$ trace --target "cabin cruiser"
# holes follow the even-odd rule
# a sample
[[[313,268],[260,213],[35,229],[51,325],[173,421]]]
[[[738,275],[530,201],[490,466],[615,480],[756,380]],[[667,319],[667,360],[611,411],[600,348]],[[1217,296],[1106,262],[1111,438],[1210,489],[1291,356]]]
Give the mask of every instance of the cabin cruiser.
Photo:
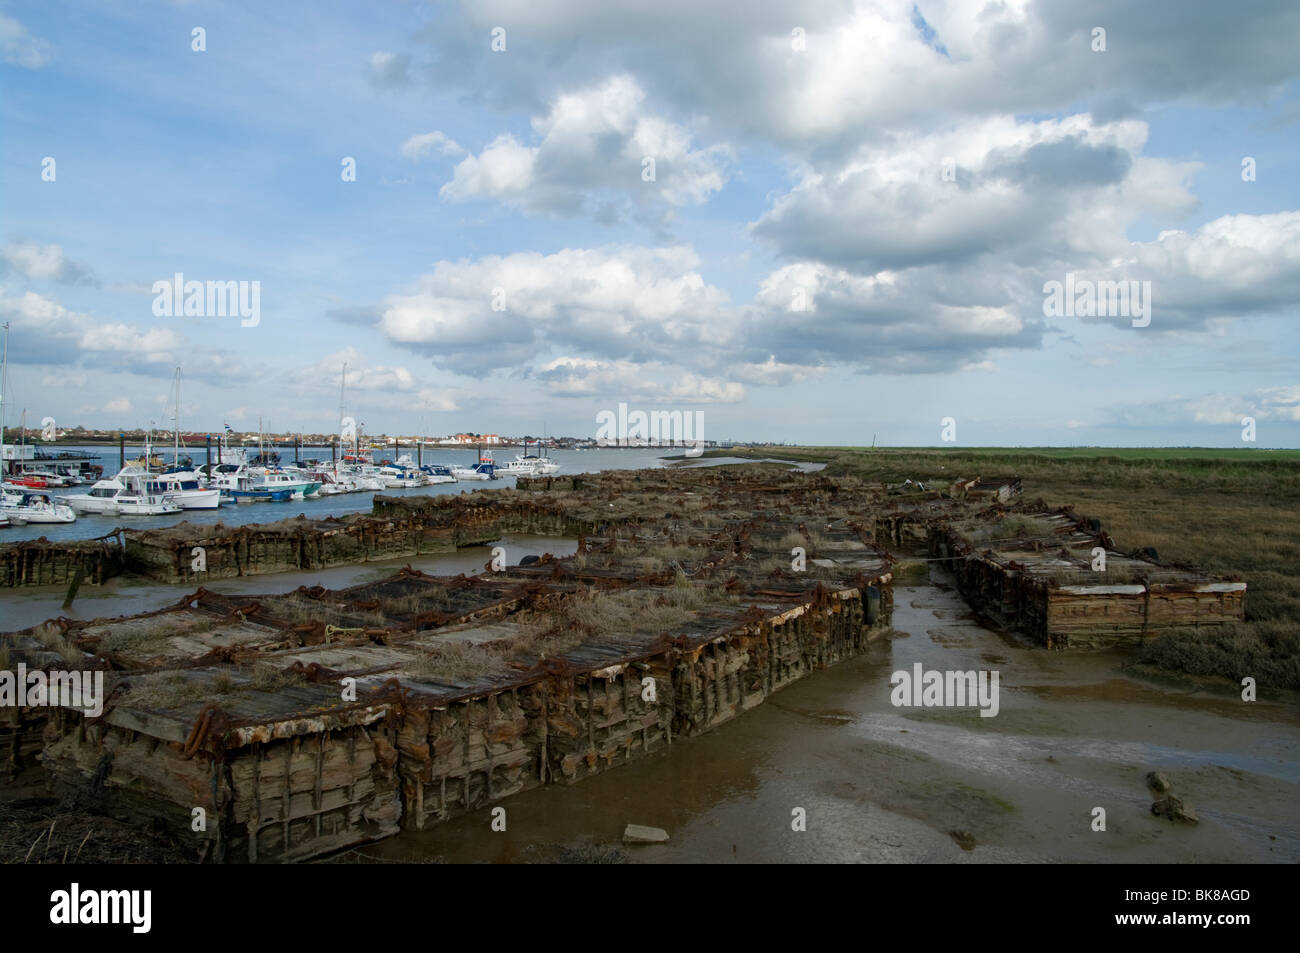
[[[189,510],[215,509],[220,506],[220,490],[216,488],[208,488],[204,486],[198,473],[189,469],[182,470],[170,470],[154,475],[154,479],[162,485],[163,491],[167,498],[180,504],[181,508]]]
[[[452,472],[450,467],[441,465],[425,465],[420,468],[424,475],[425,485],[432,485],[457,482],[457,478]]]
[[[126,485],[114,477],[97,481],[87,494],[69,494],[62,497],[63,501],[79,514],[114,515],[119,513],[117,498],[120,494],[128,493]]]
[[[36,492],[24,487],[7,484],[0,491],[0,512],[12,525],[23,525],[31,523],[73,523],[76,519],[76,513],[68,506],[59,502],[52,494]]]
[[[379,468],[379,473],[385,487],[390,489],[401,488],[413,488],[425,485],[425,475],[422,471],[399,464],[394,464]]]
[[[237,502],[282,501],[312,497],[319,493],[321,481],[288,473],[279,469],[253,469],[242,465],[231,471],[226,464],[217,467],[212,482],[221,493],[223,498]]]
[[[67,494],[60,499],[76,512],[81,514],[142,516],[167,515],[182,512],[182,502],[170,498],[160,477],[138,467],[127,466],[115,477],[97,481],[87,494]]]
[[[479,459],[478,464],[471,468],[456,466],[449,467],[451,473],[458,480],[481,481],[498,479],[495,464],[490,453],[485,452]]]

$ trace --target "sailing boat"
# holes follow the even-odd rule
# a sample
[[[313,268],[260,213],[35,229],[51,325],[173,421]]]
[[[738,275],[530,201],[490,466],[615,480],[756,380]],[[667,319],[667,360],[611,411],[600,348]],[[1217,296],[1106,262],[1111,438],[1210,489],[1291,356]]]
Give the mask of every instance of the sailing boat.
[[[181,368],[177,366],[174,381],[175,398],[174,421],[174,453],[173,464],[157,476],[157,482],[161,484],[166,498],[177,503],[184,509],[217,509],[221,503],[220,489],[206,488],[188,460],[182,466],[179,449],[181,394]]]

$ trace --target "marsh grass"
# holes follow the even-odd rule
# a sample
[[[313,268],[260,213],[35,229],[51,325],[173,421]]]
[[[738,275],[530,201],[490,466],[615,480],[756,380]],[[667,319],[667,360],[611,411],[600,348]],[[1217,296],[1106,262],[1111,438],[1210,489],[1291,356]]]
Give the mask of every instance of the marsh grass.
[[[1246,580],[1249,586],[1245,599],[1247,622],[1238,626],[1208,626],[1163,634],[1143,647],[1142,660],[1167,670],[1236,678],[1243,664],[1252,665],[1281,687],[1300,689],[1296,658],[1300,653],[1300,506],[1300,452],[1182,448],[895,449],[893,448],[737,448],[732,455],[826,462],[826,474],[852,476],[875,482],[899,482],[910,477],[945,487],[957,478],[1015,474],[1024,480],[1024,499],[1042,499],[1050,506],[1072,505],[1080,514],[1098,518],[1123,553],[1153,546],[1163,562],[1186,562],[1215,575]]]

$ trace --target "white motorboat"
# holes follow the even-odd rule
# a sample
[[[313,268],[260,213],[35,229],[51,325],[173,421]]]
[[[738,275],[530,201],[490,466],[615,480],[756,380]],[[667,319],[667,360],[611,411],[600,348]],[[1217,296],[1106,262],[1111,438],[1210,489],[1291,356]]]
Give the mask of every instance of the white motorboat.
[[[63,501],[79,514],[117,515],[119,511],[117,499],[120,494],[128,493],[126,486],[115,477],[96,481],[88,493],[80,494],[69,494],[62,497]]]
[[[496,471],[496,466],[490,451],[483,451],[479,457],[479,461],[474,467],[452,466],[448,470],[457,480],[476,481],[494,480],[499,478]]]
[[[31,491],[25,488],[6,484],[0,492],[0,513],[13,525],[23,525],[31,523],[52,524],[71,523],[76,520],[76,513],[67,505],[60,502],[51,494]]]
[[[215,509],[219,507],[221,502],[219,488],[206,488],[200,479],[199,474],[191,470],[153,474],[155,480],[162,486],[164,494],[167,498],[179,504],[183,509],[194,510]]]
[[[426,485],[433,485],[457,482],[457,478],[452,472],[450,467],[439,465],[426,465],[421,468],[424,475]]]

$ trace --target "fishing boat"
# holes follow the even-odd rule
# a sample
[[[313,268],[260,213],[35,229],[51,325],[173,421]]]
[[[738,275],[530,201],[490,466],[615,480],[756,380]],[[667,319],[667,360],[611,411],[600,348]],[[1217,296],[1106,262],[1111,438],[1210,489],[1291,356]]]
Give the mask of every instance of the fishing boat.
[[[15,525],[23,525],[32,523],[51,524],[73,523],[76,519],[76,513],[68,506],[59,502],[52,494],[35,492],[26,488],[6,484],[0,491],[0,513]]]

